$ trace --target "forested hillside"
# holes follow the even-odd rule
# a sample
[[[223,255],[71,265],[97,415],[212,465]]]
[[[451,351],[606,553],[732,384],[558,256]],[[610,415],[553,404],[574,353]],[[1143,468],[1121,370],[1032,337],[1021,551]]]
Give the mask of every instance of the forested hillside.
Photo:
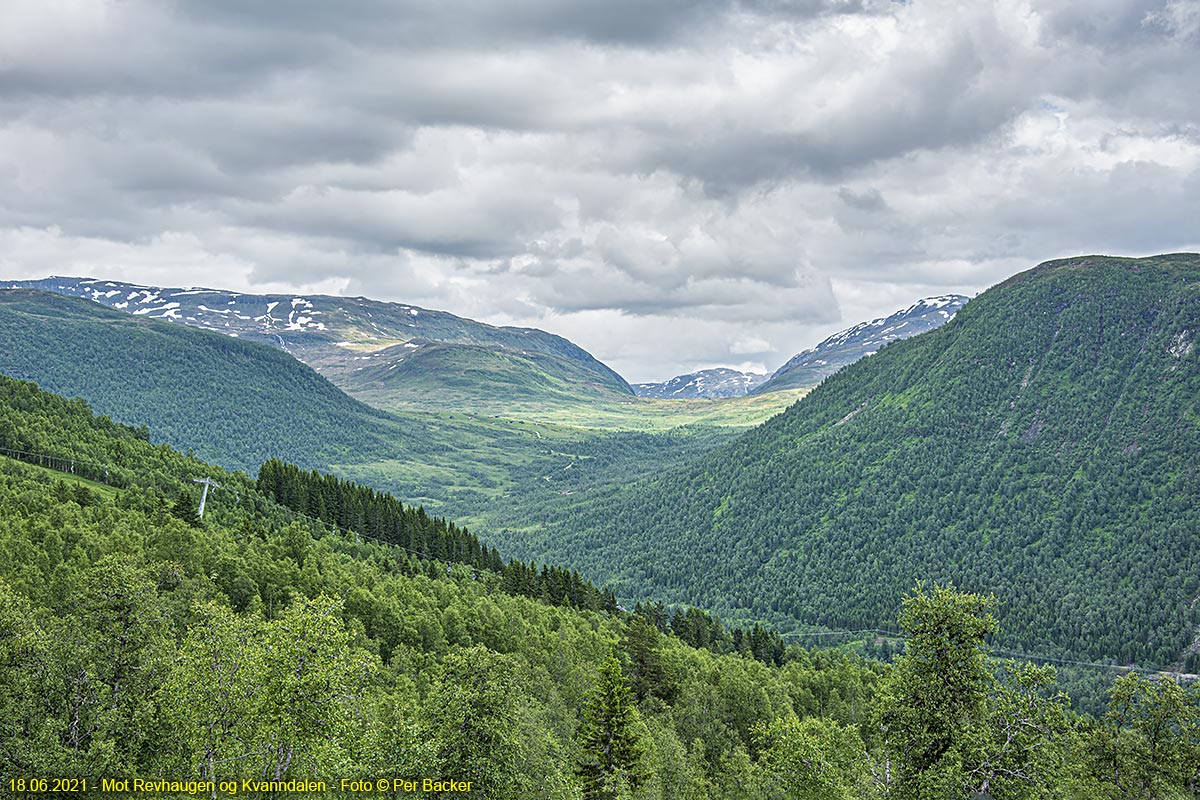
[[[238,780],[239,795],[268,798],[308,780],[306,796],[358,796],[343,780],[389,781],[388,795],[493,798],[649,798],[956,797],[982,791],[998,797],[1193,797],[1200,777],[1200,698],[1175,684],[1130,674],[1117,681],[1104,719],[1074,718],[1053,690],[1053,671],[989,662],[984,641],[996,628],[991,600],[944,588],[918,589],[905,601],[899,624],[910,638],[906,654],[891,667],[842,653],[790,649],[765,663],[751,656],[752,636],[721,638],[698,651],[663,631],[691,613],[663,623],[660,607],[629,615],[547,603],[505,590],[503,577],[349,535],[274,504],[243,475],[226,473],[147,440],[145,432],[93,417],[86,405],[49,395],[28,383],[0,377],[0,448],[20,444],[20,461],[0,455],[0,765],[5,794],[45,793],[41,780],[66,778],[95,792],[101,779],[166,781],[165,794],[216,794],[221,781]],[[286,492],[339,494],[353,505],[378,496],[276,464],[265,479]],[[217,479],[202,520],[196,517],[194,477]],[[69,471],[82,463],[109,467],[105,484]],[[412,792],[391,790],[394,780],[415,782]],[[442,791],[420,788],[425,778],[439,781]]]
[[[471,405],[460,409],[451,386],[472,381],[498,405],[514,397],[491,380],[518,381],[530,377],[489,360],[499,372],[460,371],[449,363],[438,380],[362,356],[363,376],[382,372],[388,381],[403,379],[425,398],[428,409],[384,412],[357,402],[295,358],[264,344],[153,318],[114,311],[89,301],[40,291],[0,289],[0,373],[35,381],[50,391],[84,398],[95,408],[119,421],[148,426],[155,438],[229,468],[254,472],[262,461],[278,457],[306,468],[332,470],[446,513],[494,516],[512,525],[514,504],[540,504],[557,491],[593,490],[601,484],[651,471],[708,449],[785,407],[788,395],[696,406],[647,400],[635,407],[618,403],[535,404],[541,416],[485,414]],[[423,326],[441,332],[440,317],[431,313]],[[543,358],[535,349],[509,358]],[[552,336],[549,344],[570,350],[569,343]],[[463,345],[452,352],[463,353],[475,345]],[[429,348],[450,357],[451,350]]]
[[[944,328],[891,345],[831,377],[784,414],[678,471],[586,504],[569,497],[540,524],[508,535],[524,552],[577,565],[595,578],[616,580],[618,595],[650,596],[793,625],[856,629],[886,627],[904,593],[918,579],[947,581],[1003,596],[1004,629],[998,641],[1010,649],[1066,658],[1159,665],[1200,672],[1200,506],[1200,370],[1193,342],[1200,327],[1200,255],[1179,255],[1140,259],[1089,257],[1048,263],[1013,278],[969,302]]]
[[[357,459],[384,458],[406,442],[412,447],[414,427],[351,399],[322,377],[279,350],[227,336],[124,314],[85,300],[29,290],[0,290],[0,373],[35,381],[48,391],[85,398],[97,409],[120,421],[148,425],[156,439],[194,450],[205,458],[231,468],[254,469],[262,461],[275,455],[313,466],[336,462],[353,453]]]
[[[483,544],[465,528],[444,519],[432,517],[421,507],[406,506],[391,495],[329,475],[323,475],[272,459],[261,466],[255,486],[264,496],[314,521],[329,524],[333,529],[397,547],[413,556],[469,566],[501,577],[506,592],[542,599],[550,603],[594,610],[617,611],[616,599],[610,590],[602,591],[582,579],[578,573],[560,567],[543,565],[539,573],[536,565],[513,560],[506,564],[495,549]]]

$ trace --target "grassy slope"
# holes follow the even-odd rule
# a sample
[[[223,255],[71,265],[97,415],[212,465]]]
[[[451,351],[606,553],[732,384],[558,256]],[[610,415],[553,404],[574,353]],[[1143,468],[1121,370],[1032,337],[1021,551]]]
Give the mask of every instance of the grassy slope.
[[[121,283],[71,278],[57,278],[13,283],[19,286],[87,298],[132,314],[142,314],[229,334],[286,350],[353,395],[366,390],[378,396],[384,405],[403,402],[444,407],[436,398],[469,404],[502,401],[509,396],[553,401],[631,396],[633,391],[619,375],[572,342],[541,330],[494,326],[442,312],[356,297],[253,295],[217,290],[144,289]],[[398,373],[405,373],[405,380],[396,380]]]
[[[501,414],[423,411],[410,408],[391,412],[400,418],[419,421],[423,429],[446,447],[438,459],[414,460],[401,453],[395,458],[338,462],[334,467],[339,474],[382,488],[470,522],[484,534],[507,542],[517,555],[532,555],[510,531],[528,525],[531,514],[539,518],[587,498],[608,492],[681,463],[718,446],[782,410],[802,392],[723,400],[671,401],[639,398],[628,402],[555,404],[543,402],[511,405]]]
[[[339,386],[357,398],[381,408],[426,407],[453,407],[495,411],[516,402],[577,403],[598,399],[612,400],[626,396],[610,383],[600,382],[595,372],[585,364],[558,355],[533,352],[516,352],[499,347],[445,343],[428,343],[415,348],[404,345],[393,346],[372,354],[364,367],[336,376]]]

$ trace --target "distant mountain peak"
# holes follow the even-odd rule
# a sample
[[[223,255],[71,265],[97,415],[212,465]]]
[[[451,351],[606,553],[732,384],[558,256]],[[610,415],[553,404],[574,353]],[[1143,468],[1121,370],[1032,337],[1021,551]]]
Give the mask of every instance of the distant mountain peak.
[[[830,374],[862,357],[872,355],[889,342],[932,330],[949,321],[969,299],[964,295],[948,294],[920,299],[908,307],[889,316],[859,323],[832,335],[814,347],[803,350],[770,375],[720,368],[703,370],[674,377],[667,381],[640,383],[633,386],[635,393],[642,397],[687,399],[734,397],[785,389],[813,387]]]
[[[905,309],[888,316],[860,323],[830,336],[814,347],[801,351],[772,374],[769,379],[753,390],[755,394],[784,389],[814,386],[833,372],[861,358],[872,355],[889,342],[902,339],[932,330],[948,322],[969,299],[964,295],[950,294],[920,299]]]
[[[770,377],[765,374],[744,372],[728,368],[713,368],[675,377],[665,382],[633,384],[636,395],[644,397],[675,399],[715,398],[736,397],[745,395]]]

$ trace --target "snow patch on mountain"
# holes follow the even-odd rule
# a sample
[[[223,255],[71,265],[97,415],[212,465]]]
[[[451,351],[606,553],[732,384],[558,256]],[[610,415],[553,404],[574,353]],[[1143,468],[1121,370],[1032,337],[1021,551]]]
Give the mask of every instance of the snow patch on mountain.
[[[679,399],[738,397],[745,395],[769,377],[764,374],[742,372],[727,368],[716,368],[678,376],[662,383],[642,383],[633,385],[636,395],[644,397]]]
[[[622,378],[575,344],[543,331],[492,326],[438,311],[356,297],[285,295],[257,295],[200,287],[159,287],[85,278],[54,276],[46,279],[10,282],[10,288],[46,290],[90,300],[134,315],[165,319],[229,335],[234,335],[274,345],[309,363],[336,382],[342,370],[353,369],[339,352],[348,347],[387,347],[412,340],[474,346],[484,343],[517,353],[526,349],[546,357],[548,365],[558,359],[568,359],[595,373],[596,379],[580,383],[580,392],[613,391],[619,394],[633,393]],[[527,348],[513,346],[516,333],[532,345]],[[575,367],[551,366],[572,374]],[[412,355],[420,344],[399,352]]]
[[[922,299],[905,309],[886,317],[860,323],[829,337],[816,346],[800,352],[772,374],[771,378],[755,389],[754,393],[816,385],[825,377],[850,363],[874,354],[886,344],[932,330],[948,322],[970,298],[960,295],[945,295]]]

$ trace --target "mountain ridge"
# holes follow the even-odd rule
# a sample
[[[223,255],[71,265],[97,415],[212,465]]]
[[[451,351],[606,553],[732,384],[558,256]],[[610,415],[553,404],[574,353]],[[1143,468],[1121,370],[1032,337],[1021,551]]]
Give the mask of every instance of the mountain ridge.
[[[0,281],[0,286],[43,290],[83,298],[133,315],[156,318],[268,344],[284,350],[318,371],[351,395],[366,394],[375,405],[429,404],[431,388],[441,389],[465,403],[486,398],[455,377],[476,371],[508,377],[507,385],[518,385],[523,377],[549,397],[562,400],[583,397],[632,397],[633,390],[620,375],[570,340],[538,329],[490,325],[445,312],[367,298],[309,294],[256,294],[198,287],[161,287],[90,278],[52,277],[28,281]],[[396,370],[403,364],[406,372],[420,371],[421,348],[430,344],[461,349],[455,370],[439,385],[440,373],[425,373],[426,380],[411,390],[397,381],[384,382],[359,380],[366,364]]]
[[[907,308],[885,317],[859,323],[828,337],[814,347],[798,353],[752,390],[752,393],[764,393],[781,389],[814,386],[829,375],[861,358],[872,355],[886,344],[935,329],[952,319],[968,300],[967,296],[953,294],[922,298]]]
[[[667,398],[714,398],[737,397],[748,394],[757,386],[769,378],[766,374],[739,371],[729,368],[713,368],[677,376],[664,382],[639,383],[633,385],[636,394],[640,397]]]
[[[931,330],[947,322],[969,298],[952,294],[924,298],[886,317],[862,322],[831,335],[813,347],[800,352],[770,374],[738,371],[730,368],[714,368],[678,375],[666,381],[634,384],[634,392],[642,397],[669,398],[719,398],[758,394],[788,389],[806,389],[817,385],[823,378],[860,358],[872,355],[884,344]]]
[[[1047,263],[1010,279],[971,301],[946,325],[927,334],[897,341],[833,375],[781,415],[681,468],[589,506],[568,504],[538,532],[525,532],[527,552],[569,559],[599,578],[616,580],[621,594],[650,593],[668,602],[682,600],[730,614],[766,615],[778,624],[850,628],[879,627],[887,618],[878,611],[918,578],[1010,595],[1006,643],[1066,657],[1177,662],[1190,652],[1200,627],[1200,547],[1189,532],[1200,528],[1200,512],[1190,500],[1200,492],[1200,371],[1192,344],[1200,324],[1200,254],[1176,254],[1137,260],[1092,256]]]
[[[402,440],[413,446],[412,425],[349,397],[321,375],[284,352],[250,341],[118,311],[83,299],[40,290],[0,288],[0,373],[37,382],[42,388],[63,395],[84,397],[97,411],[129,424],[147,424],[168,442],[196,451],[228,468],[252,469],[275,453],[309,466],[325,466],[348,450],[385,458]]]

